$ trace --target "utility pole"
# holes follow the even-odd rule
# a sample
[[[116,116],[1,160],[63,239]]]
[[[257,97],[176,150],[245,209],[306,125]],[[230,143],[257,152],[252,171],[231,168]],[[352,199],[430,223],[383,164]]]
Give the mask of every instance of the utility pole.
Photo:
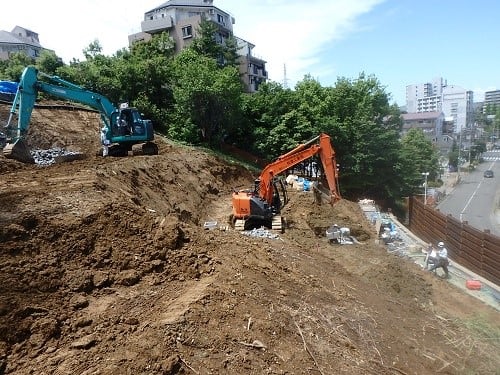
[[[424,205],[428,204],[427,203],[427,178],[429,174],[429,172],[422,172],[421,174],[423,175],[425,179],[424,186]]]
[[[460,168],[461,150],[461,129],[458,136],[459,136],[458,154],[457,165],[457,182],[461,181],[460,180]]]

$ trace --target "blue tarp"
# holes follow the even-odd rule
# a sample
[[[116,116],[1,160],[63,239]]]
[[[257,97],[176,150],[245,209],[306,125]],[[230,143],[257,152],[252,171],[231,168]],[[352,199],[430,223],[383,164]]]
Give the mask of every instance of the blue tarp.
[[[18,83],[9,81],[0,81],[0,91],[1,93],[14,94],[17,92],[18,87]]]
[[[310,189],[311,181],[308,180],[304,178],[300,177],[296,179],[298,182],[303,184],[303,190],[305,191],[309,191]]]
[[[303,184],[303,190],[305,191],[309,191],[310,189],[310,181],[306,179],[304,179]]]

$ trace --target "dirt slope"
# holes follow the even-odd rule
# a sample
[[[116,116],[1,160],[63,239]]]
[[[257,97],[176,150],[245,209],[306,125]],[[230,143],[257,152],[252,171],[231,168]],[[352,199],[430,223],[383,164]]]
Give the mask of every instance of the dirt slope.
[[[87,159],[40,168],[0,158],[0,374],[449,374],[496,374],[500,367],[498,342],[465,327],[465,323],[475,321],[499,331],[499,313],[404,260],[388,255],[385,249],[375,244],[376,236],[355,202],[342,201],[334,207],[315,205],[309,193],[291,192],[291,202],[284,211],[290,226],[280,240],[247,237],[231,230],[203,230],[204,221],[225,222],[231,211],[230,195],[233,188],[250,187],[254,176],[247,171],[196,149],[172,145],[160,139],[160,155],[151,157],[101,158],[94,156],[98,148],[98,117],[86,112],[44,110],[34,112],[30,143],[36,147],[59,145],[87,153]],[[361,243],[342,247],[329,245],[322,234],[334,222],[348,227]],[[0,119],[4,118],[7,108],[0,106]]]

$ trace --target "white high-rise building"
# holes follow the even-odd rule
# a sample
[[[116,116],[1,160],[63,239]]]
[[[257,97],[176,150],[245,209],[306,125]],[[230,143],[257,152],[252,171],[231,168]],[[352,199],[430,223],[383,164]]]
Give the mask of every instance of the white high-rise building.
[[[432,79],[434,80],[429,83],[425,83],[409,85],[406,88],[406,101],[408,114],[409,113],[432,112],[441,111],[441,99],[443,87],[446,87],[446,82],[440,77]]]
[[[455,133],[459,133],[468,126],[470,126],[473,118],[473,91],[467,91],[460,87],[452,85],[444,87],[442,97],[443,97],[442,110],[445,115],[448,119],[448,121],[453,121]]]

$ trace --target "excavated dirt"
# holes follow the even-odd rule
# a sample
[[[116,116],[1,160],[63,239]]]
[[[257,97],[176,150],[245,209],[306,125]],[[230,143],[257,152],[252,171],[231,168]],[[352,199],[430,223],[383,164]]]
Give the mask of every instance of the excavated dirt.
[[[95,113],[47,109],[34,111],[28,142],[33,148],[64,147],[87,154],[86,159],[39,168],[0,158],[0,374],[437,374],[499,374],[499,342],[469,328],[472,322],[499,330],[498,312],[405,260],[390,255],[376,242],[377,236],[355,202],[341,201],[333,207],[316,205],[310,193],[291,191],[291,203],[285,209],[289,227],[279,240],[244,236],[232,230],[204,230],[204,223],[211,220],[225,225],[231,211],[231,190],[250,187],[255,176],[239,166],[225,162],[209,153],[157,139],[160,149],[159,156],[131,156],[124,158],[98,158],[99,119]],[[360,243],[342,246],[329,244],[323,233],[333,223],[348,227]],[[0,118],[3,123],[9,106],[0,105]]]

